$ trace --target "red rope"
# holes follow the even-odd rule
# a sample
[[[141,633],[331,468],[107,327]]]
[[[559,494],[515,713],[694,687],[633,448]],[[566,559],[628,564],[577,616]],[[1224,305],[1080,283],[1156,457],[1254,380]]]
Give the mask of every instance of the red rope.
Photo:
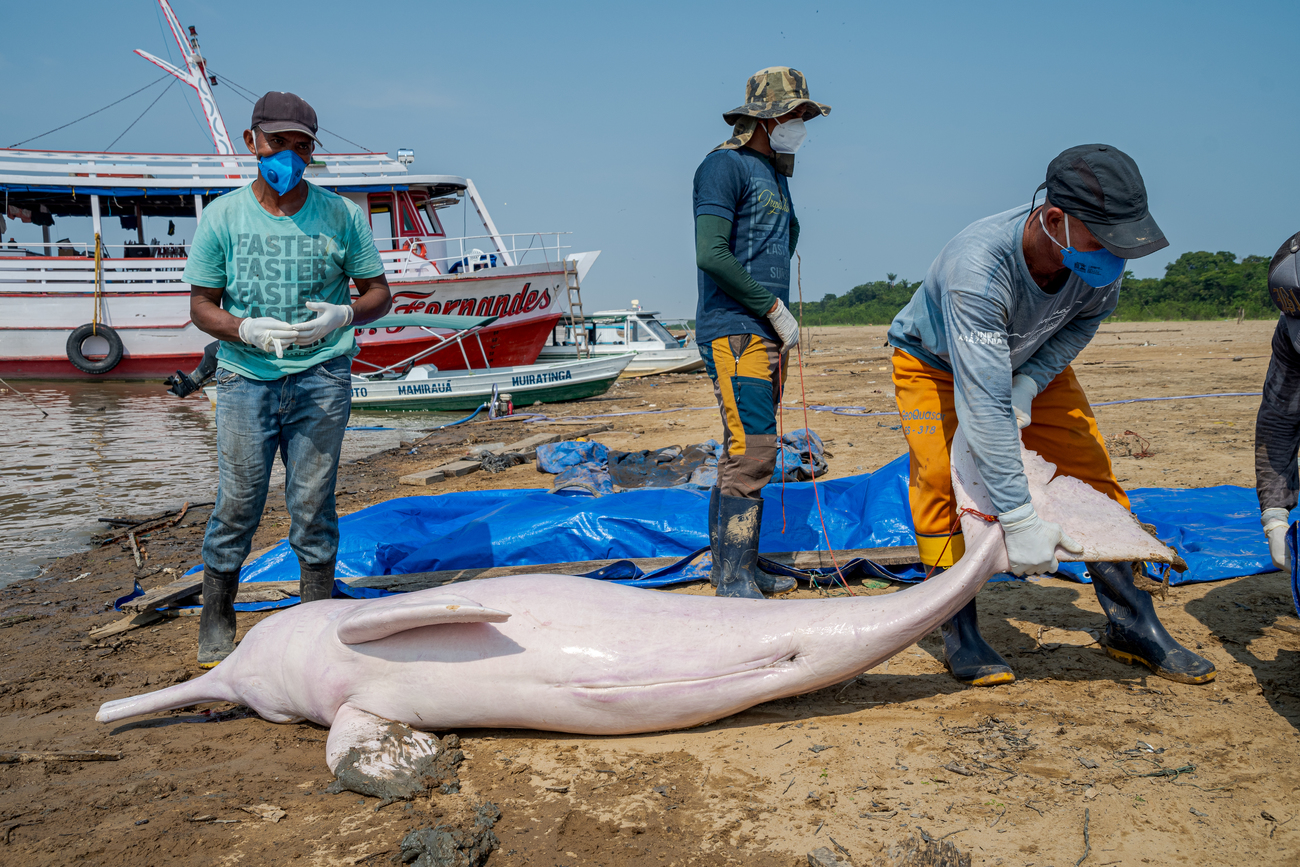
[[[850,596],[855,596],[844,577],[829,538],[829,533],[825,523],[815,471],[815,463],[812,459],[811,432],[808,419],[808,411],[802,359],[802,341],[796,344],[801,394],[801,402],[804,420],[804,429],[809,440],[810,466],[810,474],[823,537],[840,583]],[[800,300],[799,321],[800,330],[802,333],[803,304],[801,274],[801,257],[796,251],[797,271],[797,282]]]
[[[829,533],[825,524],[815,470],[815,463],[810,458],[810,472],[813,489],[823,536],[825,541],[840,583],[850,596],[855,596],[844,577],[829,539]],[[805,427],[809,439],[811,439],[811,432],[808,425],[806,391],[805,393],[803,370],[801,346],[797,344],[798,362],[800,376],[801,398]],[[809,452],[811,457],[811,441]]]
[[[782,353],[778,350],[777,412],[779,425],[778,460],[781,461],[783,456],[784,414],[783,397],[784,383]],[[785,506],[785,489],[786,481],[784,470],[781,477],[781,508],[783,521],[782,536],[786,533],[787,521]]]
[[[997,516],[989,515],[968,507],[962,507],[956,516],[950,529],[944,545],[936,559],[936,563],[930,567],[923,580],[928,580],[933,574],[938,565],[938,561],[942,559],[948,548],[963,515],[971,514],[991,523],[998,520]]]

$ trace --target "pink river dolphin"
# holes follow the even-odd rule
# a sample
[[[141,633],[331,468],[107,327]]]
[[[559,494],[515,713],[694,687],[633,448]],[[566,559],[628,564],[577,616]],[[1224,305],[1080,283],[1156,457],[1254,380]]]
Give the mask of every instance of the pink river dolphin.
[[[563,575],[539,574],[494,578],[371,600],[327,600],[301,605],[271,616],[250,629],[233,654],[206,675],[159,691],[105,702],[95,718],[103,723],[217,700],[243,703],[272,723],[308,720],[330,728],[325,757],[332,772],[387,782],[440,751],[440,742],[418,730],[505,727],[606,735],[688,728],[728,716],[763,702],[825,688],[857,676],[916,642],[970,601],[990,577],[1009,568],[1000,525],[963,512],[964,557],[942,576],[887,595],[808,600],[750,600],[672,594]],[[1055,467],[1033,452],[1021,450],[1034,504],[1043,518],[1057,522],[1086,550],[1079,556],[1057,549],[1062,560],[1179,562],[1176,554],[1155,540],[1129,512],[1075,478],[1053,478]],[[984,514],[993,511],[960,430],[953,447],[953,478],[960,505]]]

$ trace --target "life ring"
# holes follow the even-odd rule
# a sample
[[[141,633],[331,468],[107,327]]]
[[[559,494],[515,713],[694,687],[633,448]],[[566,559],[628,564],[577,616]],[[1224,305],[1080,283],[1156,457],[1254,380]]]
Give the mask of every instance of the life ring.
[[[405,248],[413,254],[427,260],[428,258],[426,248],[423,242],[413,239],[408,239],[405,243]]]
[[[77,328],[69,335],[66,345],[66,353],[69,360],[77,369],[85,373],[96,375],[107,373],[117,366],[123,358],[124,348],[122,340],[114,329],[105,325],[88,323]],[[83,353],[82,348],[85,341],[92,336],[102,337],[108,344],[108,353],[101,359],[93,361]]]

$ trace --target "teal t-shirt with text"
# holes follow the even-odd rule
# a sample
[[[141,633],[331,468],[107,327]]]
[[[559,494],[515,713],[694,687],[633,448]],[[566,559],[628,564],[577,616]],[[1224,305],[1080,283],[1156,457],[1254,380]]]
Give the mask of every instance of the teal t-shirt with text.
[[[264,210],[248,185],[218,198],[204,209],[182,279],[192,285],[223,289],[222,307],[236,317],[272,317],[293,324],[310,320],[318,315],[304,306],[309,301],[350,304],[349,279],[376,277],[385,271],[365,215],[354,202],[309,183],[308,197],[301,210],[289,217],[275,217]],[[256,380],[272,381],[355,351],[353,328],[342,328],[308,346],[284,346],[284,358],[246,344],[222,341],[217,354],[220,366]]]

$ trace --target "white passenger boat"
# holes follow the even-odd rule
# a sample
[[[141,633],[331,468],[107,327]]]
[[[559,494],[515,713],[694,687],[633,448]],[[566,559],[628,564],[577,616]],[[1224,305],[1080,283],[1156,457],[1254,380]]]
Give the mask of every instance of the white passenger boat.
[[[8,237],[23,222],[42,226],[41,242],[0,243],[0,379],[157,379],[196,366],[210,338],[195,327],[189,317],[189,286],[181,281],[189,237],[206,204],[257,177],[256,157],[237,154],[215,101],[194,30],[186,37],[167,0],[158,0],[187,65],[182,70],[142,51],[137,52],[196,90],[214,141],[216,155],[103,153],[0,149],[0,213],[9,223]],[[499,233],[471,178],[412,172],[413,151],[399,148],[395,158],[386,153],[318,154],[304,175],[308,181],[351,199],[368,215],[393,294],[395,314],[425,313],[497,317],[466,357],[455,351],[427,359],[444,371],[473,366],[508,367],[533,363],[567,304],[580,310],[580,283],[600,251],[572,254],[563,242],[565,233]],[[399,326],[358,328],[359,360],[383,368],[429,344],[425,330]],[[482,234],[449,238],[445,219],[450,208],[472,209]],[[105,225],[137,233],[124,243],[105,243]],[[177,230],[162,244],[146,236]],[[68,237],[53,242],[51,231]]]
[[[634,309],[598,311],[576,326],[568,316],[555,326],[548,341],[538,356],[538,361],[550,361],[570,357],[595,357],[632,352],[636,355],[624,371],[625,378],[657,374],[693,372],[704,367],[693,333],[688,327],[684,339],[675,338],[658,318],[658,311]]]

